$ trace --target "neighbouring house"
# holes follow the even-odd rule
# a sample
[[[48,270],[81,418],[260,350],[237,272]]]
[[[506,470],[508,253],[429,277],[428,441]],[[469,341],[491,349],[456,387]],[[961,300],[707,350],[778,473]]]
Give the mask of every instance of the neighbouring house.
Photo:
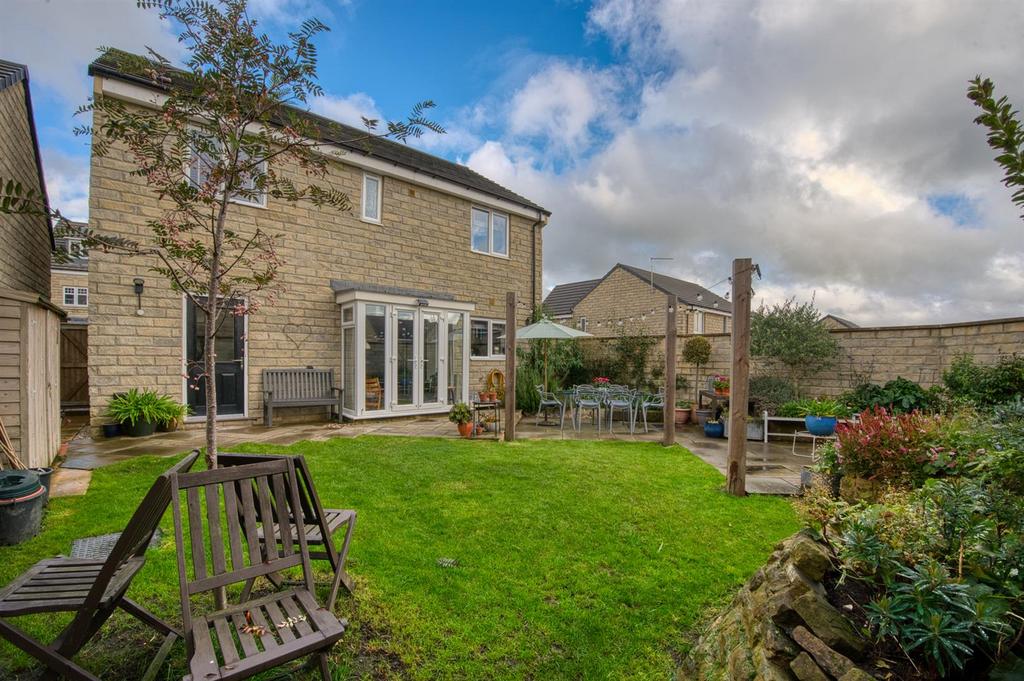
[[[600,279],[563,284],[553,288],[544,301],[545,308],[552,317],[596,336],[616,336],[624,328],[636,330],[641,329],[652,335],[663,335],[665,331],[666,295],[674,297],[680,304],[677,314],[677,333],[683,335],[728,333],[731,329],[732,306],[728,300],[695,283],[619,263]]]
[[[223,325],[218,336],[218,418],[262,419],[262,369],[312,366],[333,369],[344,392],[344,415],[352,420],[444,412],[482,387],[489,372],[504,368],[506,292],[515,291],[521,303],[517,323],[524,324],[532,307],[541,301],[542,230],[551,214],[544,208],[465,167],[396,142],[378,139],[345,144],[325,134],[320,140],[331,160],[328,177],[319,182],[346,193],[355,205],[351,213],[268,198],[234,207],[231,227],[242,233],[256,222],[267,232],[285,235],[277,250],[285,263],[278,273],[283,290],[272,305]],[[89,392],[93,424],[99,424],[112,394],[137,386],[153,387],[189,403],[194,419],[205,413],[204,392],[188,387],[186,362],[199,362],[204,319],[183,295],[174,292],[166,279],[150,270],[154,261],[94,251],[88,257],[89,305]],[[90,226],[98,232],[136,239],[146,233],[145,220],[159,214],[158,200],[131,171],[133,167],[124,150],[114,146],[107,156],[92,155],[90,190]],[[96,94],[119,99],[131,106],[152,107],[161,94],[149,81],[121,72],[112,60],[102,57],[89,66]],[[294,408],[280,416],[325,415],[325,409]],[[342,126],[355,139],[366,131]],[[135,279],[142,279],[142,294],[135,295]],[[300,184],[300,169],[286,166]],[[315,123],[326,119],[298,111]]]
[[[88,253],[82,245],[82,239],[74,236],[57,236],[50,271],[51,276],[50,293],[51,300],[66,313],[60,332],[61,409],[66,413],[88,411],[89,400],[88,387],[88,317],[89,295],[88,272]],[[79,233],[87,227],[86,223],[72,222],[70,233]]]
[[[859,328],[859,325],[849,320],[830,313],[823,316],[821,321],[828,329],[852,329]]]
[[[53,246],[52,230],[47,215],[0,215],[0,327],[0,417],[20,460],[28,466],[47,466],[57,453],[60,442],[60,419],[59,330],[63,312],[50,302],[50,259]],[[0,60],[0,177],[17,181],[48,203],[33,114],[27,66]]]

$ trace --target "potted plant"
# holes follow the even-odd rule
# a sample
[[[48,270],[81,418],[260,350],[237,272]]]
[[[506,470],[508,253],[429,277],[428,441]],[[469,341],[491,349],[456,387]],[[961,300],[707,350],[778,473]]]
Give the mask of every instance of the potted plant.
[[[726,396],[729,394],[729,377],[722,375],[715,375],[712,382],[712,386],[716,394]]]
[[[686,425],[690,420],[691,400],[677,400],[674,409],[676,425]]]
[[[174,404],[169,396],[161,395],[154,390],[149,389],[143,390],[133,388],[125,393],[118,393],[113,397],[108,405],[107,416],[120,424],[122,433],[135,437],[151,435],[159,424],[165,420],[169,404]]]
[[[703,428],[705,436],[711,438],[723,438],[725,433],[724,427],[724,423],[719,419],[709,419],[703,424]]]
[[[185,418],[190,412],[190,408],[186,405],[174,401],[168,397],[168,403],[164,407],[164,417],[157,429],[163,432],[174,432],[182,426]]]
[[[610,378],[606,377],[599,376],[592,379],[592,384],[598,387],[602,387],[606,386],[610,384]]]
[[[457,425],[458,431],[462,437],[467,438],[472,434],[472,414],[468,405],[463,402],[457,402],[451,409],[448,416],[449,420]]]
[[[803,413],[806,428],[812,435],[824,437],[833,436],[839,418],[850,416],[850,409],[837,400],[822,398],[813,400],[809,400],[801,404],[800,408]]]

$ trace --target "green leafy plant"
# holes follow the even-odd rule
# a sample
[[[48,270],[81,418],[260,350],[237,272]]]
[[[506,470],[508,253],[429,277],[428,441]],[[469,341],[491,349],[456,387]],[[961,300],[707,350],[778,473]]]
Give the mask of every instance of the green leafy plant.
[[[754,405],[755,412],[767,411],[776,416],[782,404],[795,400],[796,396],[794,388],[786,379],[775,376],[757,376],[750,379],[750,398]]]
[[[516,406],[525,414],[532,414],[538,411],[540,403],[540,396],[537,390],[537,386],[543,383],[543,374],[530,364],[521,364],[517,366],[515,392]]]
[[[118,423],[126,423],[133,427],[140,422],[158,424],[173,419],[182,407],[168,396],[149,389],[141,390],[133,388],[126,392],[115,395],[109,402],[106,415]]]
[[[448,417],[450,422],[461,425],[472,422],[472,414],[468,405],[463,402],[459,402],[454,404],[449,412]]]
[[[801,382],[809,374],[834,366],[839,354],[839,345],[822,320],[822,315],[811,302],[797,304],[794,298],[770,307],[762,306],[751,315],[751,352],[787,375],[798,396]]]
[[[950,396],[957,401],[984,407],[1008,403],[1024,396],[1024,356],[1013,355],[1004,357],[993,365],[979,365],[970,354],[957,356],[943,375],[943,382]]]
[[[852,416],[852,410],[839,400],[827,398],[819,398],[815,399],[804,399],[787,402],[780,406],[778,415],[793,418],[805,417],[809,415],[814,416],[845,418]]]
[[[619,329],[619,333],[611,344],[611,353],[613,360],[611,375],[617,382],[633,386],[641,386],[646,384],[647,380],[648,367],[652,350],[659,341],[648,334],[645,327],[638,323],[624,325]]]
[[[169,428],[175,427],[181,424],[191,411],[190,406],[179,403],[168,397],[170,403],[166,405],[165,412],[161,423],[164,427]]]
[[[711,355],[711,345],[707,338],[703,336],[693,336],[685,340],[682,351],[682,357],[685,362],[694,365],[695,369],[695,390],[699,390],[700,382],[700,370],[701,366],[706,365],[710,359]],[[699,396],[695,393],[695,400]]]
[[[861,384],[841,397],[842,401],[854,410],[859,412],[880,407],[894,413],[905,413],[917,410],[930,412],[938,410],[941,404],[940,389],[936,387],[924,389],[919,384],[901,377],[888,381],[884,386],[868,383]]]

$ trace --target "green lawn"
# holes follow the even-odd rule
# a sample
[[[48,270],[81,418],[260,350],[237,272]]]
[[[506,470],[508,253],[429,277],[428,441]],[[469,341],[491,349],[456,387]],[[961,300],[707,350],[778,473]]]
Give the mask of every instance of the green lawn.
[[[685,450],[646,443],[567,441],[536,441],[511,444],[434,439],[362,437],[280,447],[256,445],[238,449],[252,452],[305,454],[326,506],[357,508],[359,517],[348,567],[358,584],[356,597],[339,597],[339,612],[353,623],[335,654],[336,677],[489,678],[668,678],[693,626],[713,607],[721,604],[766,558],[775,542],[799,529],[789,502],[771,497],[730,498],[722,492],[723,476]],[[19,547],[0,549],[0,584],[6,583],[38,559],[69,551],[71,538],[120,530],[150,483],[171,461],[147,457],[96,471],[88,496],[52,501],[43,535]],[[106,678],[129,678],[146,664],[148,633],[120,615],[104,630],[105,640],[88,648],[81,658],[89,669],[107,669]],[[177,582],[170,513],[163,519],[164,539],[128,593],[160,614],[177,621]],[[6,646],[0,649],[0,678],[26,662]],[[180,645],[161,678],[181,677],[183,657]],[[54,622],[24,617],[23,625],[35,632],[55,632]],[[438,558],[455,558],[458,567],[440,567]]]

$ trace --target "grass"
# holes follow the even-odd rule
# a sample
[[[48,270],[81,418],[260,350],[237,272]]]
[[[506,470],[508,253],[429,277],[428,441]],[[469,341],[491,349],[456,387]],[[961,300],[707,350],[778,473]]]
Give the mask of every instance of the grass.
[[[489,678],[665,678],[671,675],[693,629],[711,607],[719,606],[766,559],[774,543],[799,528],[789,502],[773,497],[732,498],[722,493],[723,476],[682,448],[665,449],[656,444],[597,441],[528,441],[509,444],[418,438],[359,437],[281,447],[256,445],[237,448],[249,452],[305,454],[326,506],[358,508],[359,517],[348,566],[357,581],[356,597],[340,597],[338,610],[353,623],[334,655],[336,677]],[[146,458],[97,470],[88,496],[53,500],[42,535],[21,546],[0,549],[0,583],[6,583],[38,559],[69,551],[71,539],[120,530],[155,475],[169,466],[168,459]],[[173,621],[179,621],[175,558],[169,513],[163,522],[164,538],[131,588],[130,595]],[[80,658],[89,669],[143,669],[151,636],[126,617],[116,617],[105,630],[106,639],[87,648]],[[0,648],[0,677],[27,663],[9,647]],[[26,629],[52,637],[58,628],[52,620],[24,618]],[[185,663],[178,645],[165,678],[180,678]],[[455,559],[455,567],[440,566],[441,558]]]

